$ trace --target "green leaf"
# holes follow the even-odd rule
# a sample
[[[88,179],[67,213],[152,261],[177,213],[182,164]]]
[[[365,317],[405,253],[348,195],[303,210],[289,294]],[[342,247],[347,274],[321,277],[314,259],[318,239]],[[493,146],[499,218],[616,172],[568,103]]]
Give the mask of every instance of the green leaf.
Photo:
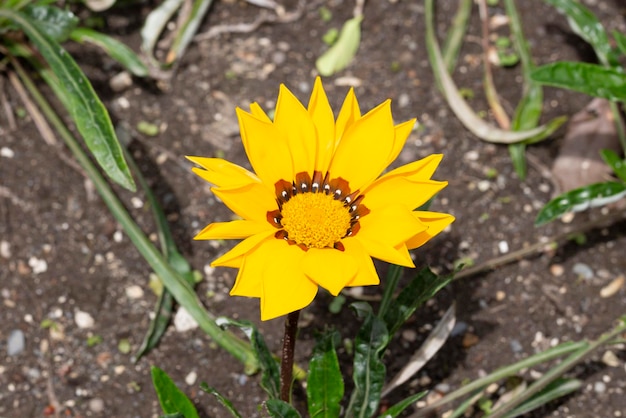
[[[262,370],[261,386],[272,399],[280,399],[280,373],[278,363],[269,350],[262,336],[256,327],[252,322],[245,320],[239,321],[224,317],[216,318],[216,322],[220,327],[230,326],[234,326],[238,328],[248,337],[251,342],[253,350]]]
[[[300,418],[301,416],[295,408],[289,404],[281,400],[277,399],[272,399],[265,402],[265,406],[271,418]]]
[[[549,384],[541,391],[506,415],[505,418],[512,418],[521,416],[554,400],[558,399],[578,390],[582,387],[582,382],[577,379],[559,378]]]
[[[415,310],[434,295],[452,280],[452,276],[437,276],[428,268],[423,268],[415,277],[400,293],[395,301],[391,305],[388,311],[384,316],[384,321],[392,336],[399,328],[412,314]]]
[[[526,155],[525,153],[526,149],[526,145],[523,143],[519,143],[515,144],[510,144],[508,147],[510,157],[514,168],[518,177],[522,180],[526,179],[527,172]]]
[[[316,60],[316,68],[322,76],[329,76],[342,70],[350,64],[354,57],[359,47],[361,34],[361,30],[360,25],[362,20],[362,16],[358,16],[346,21],[343,26],[336,42],[321,56]]]
[[[187,19],[179,26],[180,28],[176,33],[170,49],[166,57],[166,65],[170,65],[181,58],[190,42],[191,42],[197,31],[199,26],[213,1],[214,0],[194,0],[192,8],[188,15]]]
[[[618,48],[623,55],[626,55],[626,35],[621,33],[617,31],[613,31],[612,33],[616,41]]]
[[[401,414],[405,409],[411,405],[416,402],[424,396],[425,396],[428,391],[423,391],[416,394],[410,396],[394,405],[390,408],[386,410],[383,414],[378,417],[380,418],[395,418]]]
[[[136,190],[134,182],[124,159],[122,150],[115,134],[108,112],[96,94],[89,81],[73,59],[60,45],[37,28],[37,22],[32,22],[28,16],[10,10],[0,9],[0,17],[6,17],[20,26],[44,58],[59,81],[59,85],[64,93],[60,100],[65,105],[87,145],[100,165],[115,182],[132,191]]]
[[[598,18],[588,9],[578,2],[570,0],[544,0],[553,6],[567,17],[569,25],[574,32],[590,44],[594,49],[599,59],[604,65],[615,64],[615,59],[605,30]]]
[[[626,184],[615,182],[604,182],[594,184],[569,191],[557,197],[549,202],[542,208],[535,221],[535,225],[539,226],[549,222],[569,212],[580,212],[592,207],[602,206],[617,201],[626,195]]]
[[[622,160],[614,151],[607,149],[603,149],[600,153],[603,159],[612,169],[618,177],[621,180],[626,183],[626,160]]]
[[[222,395],[214,388],[210,386],[207,383],[203,382],[200,385],[201,390],[207,393],[214,395],[220,403],[221,405],[225,407],[234,418],[241,418],[241,416],[237,410],[234,407],[230,401]]]
[[[604,67],[599,65],[579,62],[558,62],[539,67],[531,72],[531,76],[533,80],[542,84],[564,88],[584,93],[592,96],[614,100],[626,101],[626,74],[618,70]]]
[[[339,417],[340,409],[340,403],[344,394],[344,385],[335,348],[335,339],[339,339],[339,334],[335,331],[328,331],[317,337],[312,357],[309,364],[309,372],[307,382],[307,389],[308,411],[311,418],[330,418]]]
[[[148,75],[148,69],[144,63],[139,59],[138,55],[123,43],[109,36],[88,28],[75,28],[70,34],[71,39],[82,44],[89,43],[97,46],[104,50],[109,56],[118,62],[126,69],[133,74],[139,77],[144,77]]]
[[[373,415],[378,409],[386,372],[386,368],[381,359],[383,352],[389,341],[389,334],[384,321],[374,314],[370,308],[366,314],[366,318],[355,339],[355,348],[353,376],[355,386],[350,401],[346,415],[350,417],[367,418]]]
[[[181,413],[186,418],[200,418],[194,405],[184,393],[176,386],[172,380],[164,371],[157,367],[152,366],[151,371],[153,385],[155,389],[162,409],[164,413],[169,414]]]
[[[70,34],[78,24],[79,20],[71,11],[59,9],[58,7],[47,5],[34,5],[30,4],[22,9],[25,16],[36,26],[38,30],[45,34],[56,42],[63,42],[69,38]]]

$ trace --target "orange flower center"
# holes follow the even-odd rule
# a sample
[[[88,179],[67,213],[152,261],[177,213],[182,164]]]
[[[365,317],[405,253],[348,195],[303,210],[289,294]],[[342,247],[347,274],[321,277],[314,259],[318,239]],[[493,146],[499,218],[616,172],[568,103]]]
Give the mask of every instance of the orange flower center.
[[[315,171],[312,178],[308,173],[299,173],[292,183],[280,179],[275,185],[278,210],[267,212],[267,221],[280,230],[274,235],[278,239],[284,239],[290,243],[297,245],[306,251],[310,248],[335,248],[343,251],[343,246],[340,241],[344,238],[356,234],[359,229],[359,219],[369,213],[368,209],[361,203],[364,197],[357,192],[350,193],[348,182],[340,178],[330,180],[329,174],[322,176],[321,172]]]

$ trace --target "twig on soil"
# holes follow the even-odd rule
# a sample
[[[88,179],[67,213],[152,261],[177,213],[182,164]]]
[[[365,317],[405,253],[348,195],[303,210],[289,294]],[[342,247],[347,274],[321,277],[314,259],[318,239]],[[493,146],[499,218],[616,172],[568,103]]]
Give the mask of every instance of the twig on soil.
[[[195,42],[210,39],[226,33],[248,33],[252,32],[262,25],[268,23],[291,23],[301,18],[304,12],[305,2],[301,0],[298,3],[297,9],[292,12],[286,12],[283,7],[278,5],[275,9],[276,14],[272,15],[264,13],[260,14],[257,19],[250,23],[246,23],[218,25],[211,28],[206,32],[199,34],[194,37]]]
[[[52,355],[51,348],[47,339],[43,339],[41,343],[47,345],[48,351],[41,354],[45,357],[45,367],[47,370],[46,392],[48,399],[49,405],[53,407],[54,413],[54,417],[59,418],[61,417],[60,413],[61,405],[58,399],[54,390],[53,377],[53,371],[54,369],[52,359]]]
[[[31,211],[34,206],[32,204],[23,200],[16,195],[8,188],[4,186],[0,185],[0,197],[7,198],[15,205],[20,207],[23,211]]]

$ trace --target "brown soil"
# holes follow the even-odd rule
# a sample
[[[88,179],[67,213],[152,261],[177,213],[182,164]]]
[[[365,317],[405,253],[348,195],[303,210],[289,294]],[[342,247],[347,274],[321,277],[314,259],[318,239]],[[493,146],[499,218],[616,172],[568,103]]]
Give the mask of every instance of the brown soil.
[[[198,384],[204,380],[228,396],[245,417],[262,416],[257,407],[265,398],[256,376],[246,377],[240,364],[213,343],[199,329],[180,333],[171,326],[158,348],[134,365],[130,354],[140,346],[156,299],[147,284],[151,271],[81,174],[68,164],[69,151],[46,146],[29,117],[20,118],[18,130],[9,131],[2,111],[0,145],[15,155],[0,157],[0,239],[8,249],[0,259],[0,350],[0,415],[14,418],[44,416],[55,399],[63,406],[60,416],[153,417],[160,413],[149,372],[151,364],[164,368],[196,403],[204,417],[227,416],[214,398],[199,391]],[[194,234],[207,223],[229,219],[230,214],[210,193],[207,185],[191,173],[183,155],[223,156],[246,166],[233,109],[257,100],[266,110],[273,107],[280,82],[287,85],[306,103],[312,86],[315,59],[325,48],[320,36],[352,15],[353,2],[334,0],[325,3],[334,16],[325,24],[317,12],[321,2],[310,3],[301,19],[289,24],[263,26],[252,33],[226,35],[191,45],[167,93],[141,80],[119,94],[109,89],[108,82],[121,69],[109,59],[86,47],[69,47],[107,103],[116,124],[133,132],[132,150],[165,207],[180,247],[194,268],[204,273],[197,292],[212,313],[257,321],[274,353],[280,348],[282,320],[260,323],[257,301],[228,297],[234,271],[207,267],[228,245],[191,241]],[[446,156],[435,177],[451,181],[432,207],[458,217],[449,232],[444,233],[417,253],[418,265],[427,264],[445,273],[456,259],[472,257],[478,264],[500,254],[504,241],[511,252],[565,229],[560,221],[538,229],[532,225],[538,209],[551,198],[552,183],[544,168],[551,165],[560,137],[529,148],[529,175],[523,183],[514,174],[506,148],[485,143],[468,133],[451,112],[434,84],[425,49],[423,3],[406,1],[373,1],[366,3],[362,45],[350,68],[324,81],[331,103],[337,107],[347,91],[346,76],[358,83],[356,90],[362,109],[369,109],[389,97],[394,100],[394,116],[399,122],[417,116],[423,127],[408,140],[399,164],[441,151]],[[421,344],[429,330],[453,300],[457,302],[459,320],[467,326],[464,336],[453,337],[418,376],[384,402],[393,404],[407,394],[442,383],[455,386],[559,342],[599,336],[624,312],[626,293],[623,288],[610,298],[601,298],[598,291],[625,271],[623,223],[589,232],[584,244],[569,243],[553,253],[539,255],[484,274],[455,282],[415,315],[386,356],[389,374],[395,373]],[[613,348],[619,363],[612,367],[601,361],[602,351],[569,374],[585,381],[581,390],[528,416],[537,417],[618,417],[626,415],[624,348]],[[564,18],[539,0],[517,2],[536,62],[591,59],[589,48],[571,33]],[[346,306],[338,316],[328,312],[329,297],[322,295],[306,310],[296,360],[303,364],[310,354],[314,331],[332,323],[345,337],[353,337],[359,323]],[[475,12],[455,77],[457,84],[474,92],[473,109],[488,110],[483,98],[479,20]],[[216,2],[202,31],[216,24],[253,21],[259,10],[246,2]],[[559,115],[571,115],[588,103],[587,96],[546,88],[544,120]],[[138,27],[144,16],[118,10],[106,14],[109,32],[137,47],[139,41]],[[498,90],[510,115],[520,97],[519,69],[495,69]],[[622,1],[586,1],[608,28],[626,32]],[[153,231],[149,209],[136,203],[145,197],[118,190],[120,195],[146,231]],[[442,40],[457,2],[438,1],[438,35]],[[26,336],[25,350],[15,357],[5,354],[10,332],[20,329]],[[159,125],[162,131],[155,137],[144,136],[134,128],[143,120]],[[75,322],[77,311],[88,312],[96,321],[92,329],[80,329]],[[128,298],[127,288],[136,285],[145,291],[140,298]],[[55,335],[40,326],[47,319],[57,323]],[[122,353],[117,347],[124,338],[131,344],[131,353]],[[23,106],[11,89],[8,97],[14,108]],[[341,352],[342,369],[351,370],[348,356]],[[103,341],[89,348],[88,337],[99,336]],[[198,380],[190,385],[184,380],[194,371]],[[575,224],[598,214],[577,215]],[[590,270],[586,279],[576,272]],[[490,13],[504,13],[500,5]],[[302,404],[302,391],[295,398]]]

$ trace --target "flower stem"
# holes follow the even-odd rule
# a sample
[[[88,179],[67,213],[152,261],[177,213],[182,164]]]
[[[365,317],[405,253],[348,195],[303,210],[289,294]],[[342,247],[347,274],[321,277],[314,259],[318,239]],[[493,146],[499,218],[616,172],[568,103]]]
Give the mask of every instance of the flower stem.
[[[294,356],[294,351],[298,326],[298,321],[300,310],[288,314],[285,320],[285,324],[280,373],[280,398],[285,402],[290,403],[291,395],[291,389],[293,368]]]

